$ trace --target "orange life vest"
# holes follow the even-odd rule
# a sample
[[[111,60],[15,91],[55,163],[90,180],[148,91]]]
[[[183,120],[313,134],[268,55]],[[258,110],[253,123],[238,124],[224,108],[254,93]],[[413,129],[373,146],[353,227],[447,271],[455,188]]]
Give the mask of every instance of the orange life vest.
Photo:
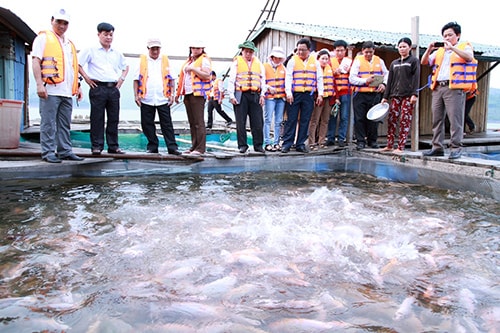
[[[330,65],[327,64],[323,69],[323,80],[324,90],[323,97],[328,97],[333,96],[335,95],[335,91],[334,78],[333,71]]]
[[[316,60],[313,56],[309,56],[309,57],[305,63],[298,55],[293,55],[294,62],[294,66],[292,76],[292,92],[313,92],[316,90],[317,80],[317,75]]]
[[[216,78],[216,79],[212,81],[210,93],[209,95],[213,97],[214,97],[215,100],[219,100],[224,98],[224,96],[223,92],[219,90],[220,79],[218,78]]]
[[[263,73],[261,73],[261,62],[254,56],[252,60],[251,66],[249,66],[246,60],[241,56],[237,56],[236,59],[237,63],[236,82],[236,90],[244,92],[249,91],[260,91],[262,87],[261,86],[261,80]]]
[[[341,95],[342,95],[350,93],[350,86],[351,88],[349,81],[349,73],[340,73],[342,74],[334,75],[337,90],[340,96]],[[340,67],[340,63],[336,57],[331,57],[331,66],[333,71],[335,71]]]
[[[138,85],[137,94],[142,98],[146,95],[146,91],[148,75],[148,57],[145,55],[140,55],[140,64]],[[166,55],[162,55],[161,60],[161,66],[163,86],[163,93],[165,97],[171,97],[172,93],[172,78],[170,74],[169,60]]]
[[[461,89],[465,91],[469,91],[473,88],[473,84],[476,83],[477,60],[473,59],[471,62],[467,62],[462,58],[458,56],[454,51],[450,56],[450,78],[449,89]],[[436,52],[436,56],[432,76],[431,89],[434,90],[437,84],[437,79],[440,67],[443,61],[445,50],[442,46]],[[456,45],[457,49],[463,50],[468,46],[472,46],[467,42],[463,42]]]
[[[190,72],[191,76],[193,91],[193,96],[200,96],[207,97],[207,92],[209,92],[211,83],[211,79],[204,80],[199,77],[193,72]],[[180,72],[179,79],[178,88],[176,94],[177,97],[185,94],[184,87],[184,67],[192,62],[188,59],[183,65]],[[202,66],[203,60],[205,57],[210,60],[206,55],[207,54],[202,54],[194,61],[193,66],[201,68]]]
[[[54,84],[63,83],[65,76],[65,65],[64,52],[59,38],[54,32],[46,30],[48,31],[41,31],[40,34],[44,33],[46,36],[46,42],[43,56],[41,60],[41,72],[43,81],[48,84]],[[74,95],[78,93],[78,62],[76,49],[73,43],[69,41],[72,50],[74,78],[72,88],[72,94]]]
[[[384,74],[382,70],[380,57],[373,55],[371,63],[365,59],[364,55],[359,55],[356,57],[360,63],[360,67],[358,73],[358,77],[363,78],[367,78],[373,75],[382,75]],[[367,84],[361,86],[356,86],[355,89],[358,92],[374,92],[378,87],[371,87]]]
[[[266,74],[266,84],[274,88],[277,91],[274,94],[267,91],[264,98],[270,99],[279,98],[283,98],[286,96],[285,89],[285,82],[286,70],[283,64],[278,65],[275,69],[270,63],[265,63],[264,66]]]

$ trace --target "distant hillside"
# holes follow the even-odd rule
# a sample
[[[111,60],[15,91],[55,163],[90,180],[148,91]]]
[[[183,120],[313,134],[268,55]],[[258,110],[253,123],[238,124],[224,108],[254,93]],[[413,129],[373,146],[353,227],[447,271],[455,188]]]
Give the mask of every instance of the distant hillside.
[[[489,94],[488,107],[488,122],[500,122],[500,89],[498,88],[490,88]]]

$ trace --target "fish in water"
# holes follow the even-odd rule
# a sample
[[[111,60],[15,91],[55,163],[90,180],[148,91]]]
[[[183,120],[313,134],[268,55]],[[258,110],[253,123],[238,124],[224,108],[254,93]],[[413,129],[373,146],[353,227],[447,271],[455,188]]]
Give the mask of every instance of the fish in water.
[[[324,332],[327,330],[339,330],[351,327],[346,323],[338,321],[321,321],[312,319],[300,318],[287,318],[272,323],[268,326],[271,332],[282,333],[309,333]]]

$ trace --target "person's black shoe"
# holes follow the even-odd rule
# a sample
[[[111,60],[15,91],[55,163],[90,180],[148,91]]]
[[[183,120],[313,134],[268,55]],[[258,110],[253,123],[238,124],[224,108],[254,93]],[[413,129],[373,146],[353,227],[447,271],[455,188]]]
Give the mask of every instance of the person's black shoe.
[[[53,155],[49,155],[42,159],[45,161],[49,163],[61,163],[62,161],[62,160],[58,158],[59,157]]]
[[[78,161],[82,161],[85,159],[81,157],[76,155],[73,152],[72,154],[65,156],[59,158],[62,160],[67,160]]]
[[[97,148],[93,148],[95,149],[92,149],[92,155],[101,155],[102,150]]]
[[[452,159],[456,159],[460,158],[462,154],[462,150],[460,149],[461,148],[454,150],[450,152],[449,158],[450,160]]]
[[[157,154],[159,153],[158,149],[148,149],[146,152],[146,153],[151,154]]]
[[[239,147],[239,152],[243,154],[247,152],[248,148],[249,147],[241,147],[240,149]]]
[[[340,140],[338,143],[339,147],[345,147],[346,146],[346,142],[344,140]]]
[[[326,146],[334,146],[335,144],[335,142],[330,140],[327,140],[325,143]]]
[[[369,144],[369,147],[374,149],[378,149],[379,147],[380,146],[376,143],[373,143]]]
[[[298,152],[304,153],[308,153],[309,152],[305,146],[301,147],[303,146],[299,147],[297,147],[296,150]]]
[[[265,150],[261,147],[254,147],[254,151],[257,152],[261,153],[265,153]]]
[[[356,150],[361,150],[365,148],[365,143],[358,143],[356,148],[358,149]]]
[[[436,149],[432,149],[422,153],[423,156],[430,157],[444,156],[444,151],[442,150]]]
[[[117,149],[108,149],[108,151],[107,152],[111,154],[125,154],[125,151],[124,151],[119,148]]]
[[[172,150],[174,151],[170,151],[167,153],[174,155],[182,155],[182,153],[178,150]]]
[[[286,147],[282,147],[281,152],[282,153],[289,153],[290,149],[291,148]]]

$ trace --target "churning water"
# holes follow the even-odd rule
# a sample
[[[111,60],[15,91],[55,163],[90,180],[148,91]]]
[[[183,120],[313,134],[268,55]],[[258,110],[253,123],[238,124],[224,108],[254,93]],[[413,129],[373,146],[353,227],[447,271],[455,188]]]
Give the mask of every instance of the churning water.
[[[251,173],[224,175],[187,175],[3,182],[0,192],[1,236],[0,253],[0,324],[2,332],[281,332],[496,332],[500,326],[499,245],[499,206],[497,201],[474,194],[440,190],[420,186],[383,182],[366,176],[340,173],[285,173]]]

